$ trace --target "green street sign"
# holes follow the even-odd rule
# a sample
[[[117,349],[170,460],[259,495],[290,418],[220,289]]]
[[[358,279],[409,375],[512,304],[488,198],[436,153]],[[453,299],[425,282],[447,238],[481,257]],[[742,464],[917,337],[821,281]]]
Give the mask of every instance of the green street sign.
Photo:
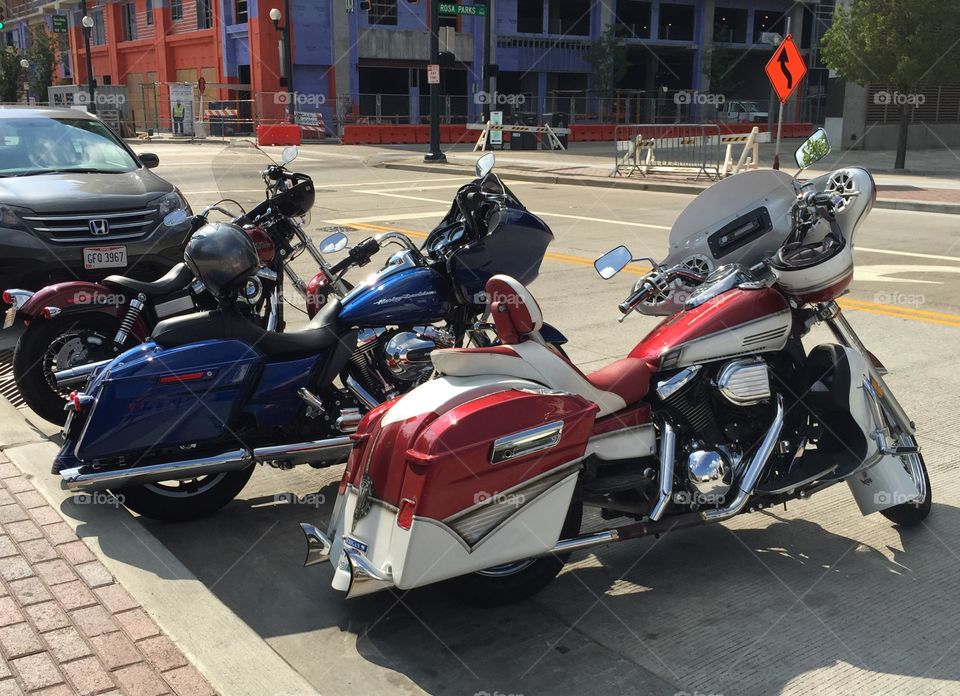
[[[62,33],[64,34],[68,32],[68,23],[66,15],[52,15],[52,28],[54,33]]]
[[[448,3],[439,3],[439,12],[442,14],[455,14],[473,16],[486,16],[487,12],[487,6],[482,4],[478,5],[463,5]]]

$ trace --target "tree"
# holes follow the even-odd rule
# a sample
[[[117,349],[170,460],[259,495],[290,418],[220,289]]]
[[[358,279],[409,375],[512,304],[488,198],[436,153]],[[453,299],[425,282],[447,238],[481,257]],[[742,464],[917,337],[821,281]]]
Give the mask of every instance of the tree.
[[[960,31],[960,4],[953,0],[854,0],[849,8],[837,7],[832,25],[823,38],[823,61],[843,78],[863,85],[878,83],[894,86],[896,102],[900,107],[898,136],[895,168],[904,169],[911,105],[917,100],[908,98],[924,87],[957,80],[956,59],[951,56]]]
[[[30,45],[26,52],[26,56],[30,63],[29,76],[30,91],[37,97],[38,101],[46,102],[48,98],[48,89],[53,83],[56,65],[59,59],[59,46],[55,36],[49,33],[44,25],[40,24],[32,28]]]
[[[20,52],[10,46],[5,50],[0,47],[0,103],[14,103],[19,100],[25,77],[25,72],[20,63],[23,57]]]
[[[610,25],[601,34],[599,38],[592,42],[585,58],[592,68],[594,89],[600,100],[600,116],[603,117],[603,101],[612,98],[619,83],[626,73],[628,67],[627,54],[627,46],[616,34],[616,25]]]

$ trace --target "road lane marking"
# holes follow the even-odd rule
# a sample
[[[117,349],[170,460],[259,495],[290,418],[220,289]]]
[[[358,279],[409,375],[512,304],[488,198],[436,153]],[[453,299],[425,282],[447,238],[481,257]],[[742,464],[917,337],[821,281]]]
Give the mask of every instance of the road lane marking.
[[[854,311],[858,311],[933,324],[960,328],[960,315],[896,306],[845,297],[837,301],[842,307]],[[362,229],[379,232],[397,231],[419,239],[425,239],[428,233],[396,227],[351,221],[343,223]],[[593,261],[585,257],[553,252],[547,252],[544,259],[579,266],[593,267]],[[634,267],[628,267],[620,272],[635,275],[644,275],[649,269]]]
[[[643,223],[609,219],[557,213],[544,211],[530,211],[535,215],[548,218],[552,217],[602,223],[612,225],[639,227],[662,230],[670,230],[671,226],[658,225],[647,223]],[[427,202],[450,204],[447,200],[428,198],[397,193],[389,193],[371,190],[366,190],[357,192]]]
[[[854,251],[859,251],[871,253],[895,255],[918,258],[922,258],[936,260],[952,261],[960,263],[960,257],[929,254],[914,252],[909,252],[862,247],[857,246]]]

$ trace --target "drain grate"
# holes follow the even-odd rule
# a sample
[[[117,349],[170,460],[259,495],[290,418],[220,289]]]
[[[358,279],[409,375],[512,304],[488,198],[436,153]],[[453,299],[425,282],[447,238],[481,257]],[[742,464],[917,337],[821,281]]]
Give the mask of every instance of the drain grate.
[[[13,350],[9,349],[5,350],[0,350],[0,396],[4,397],[17,408],[24,408],[26,405],[18,390],[14,380],[12,363],[13,361]]]

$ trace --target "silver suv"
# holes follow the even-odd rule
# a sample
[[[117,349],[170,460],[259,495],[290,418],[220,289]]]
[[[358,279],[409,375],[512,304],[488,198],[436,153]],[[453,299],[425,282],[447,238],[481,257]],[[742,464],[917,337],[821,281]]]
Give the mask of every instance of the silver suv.
[[[164,216],[176,209],[190,209],[177,188],[149,170],[160,163],[154,154],[136,154],[99,119],[82,111],[66,108],[0,107],[0,290],[15,287],[36,289],[53,282],[77,279],[97,279],[110,274],[122,274],[145,280],[154,280],[180,261],[188,227],[171,227],[161,224]]]

